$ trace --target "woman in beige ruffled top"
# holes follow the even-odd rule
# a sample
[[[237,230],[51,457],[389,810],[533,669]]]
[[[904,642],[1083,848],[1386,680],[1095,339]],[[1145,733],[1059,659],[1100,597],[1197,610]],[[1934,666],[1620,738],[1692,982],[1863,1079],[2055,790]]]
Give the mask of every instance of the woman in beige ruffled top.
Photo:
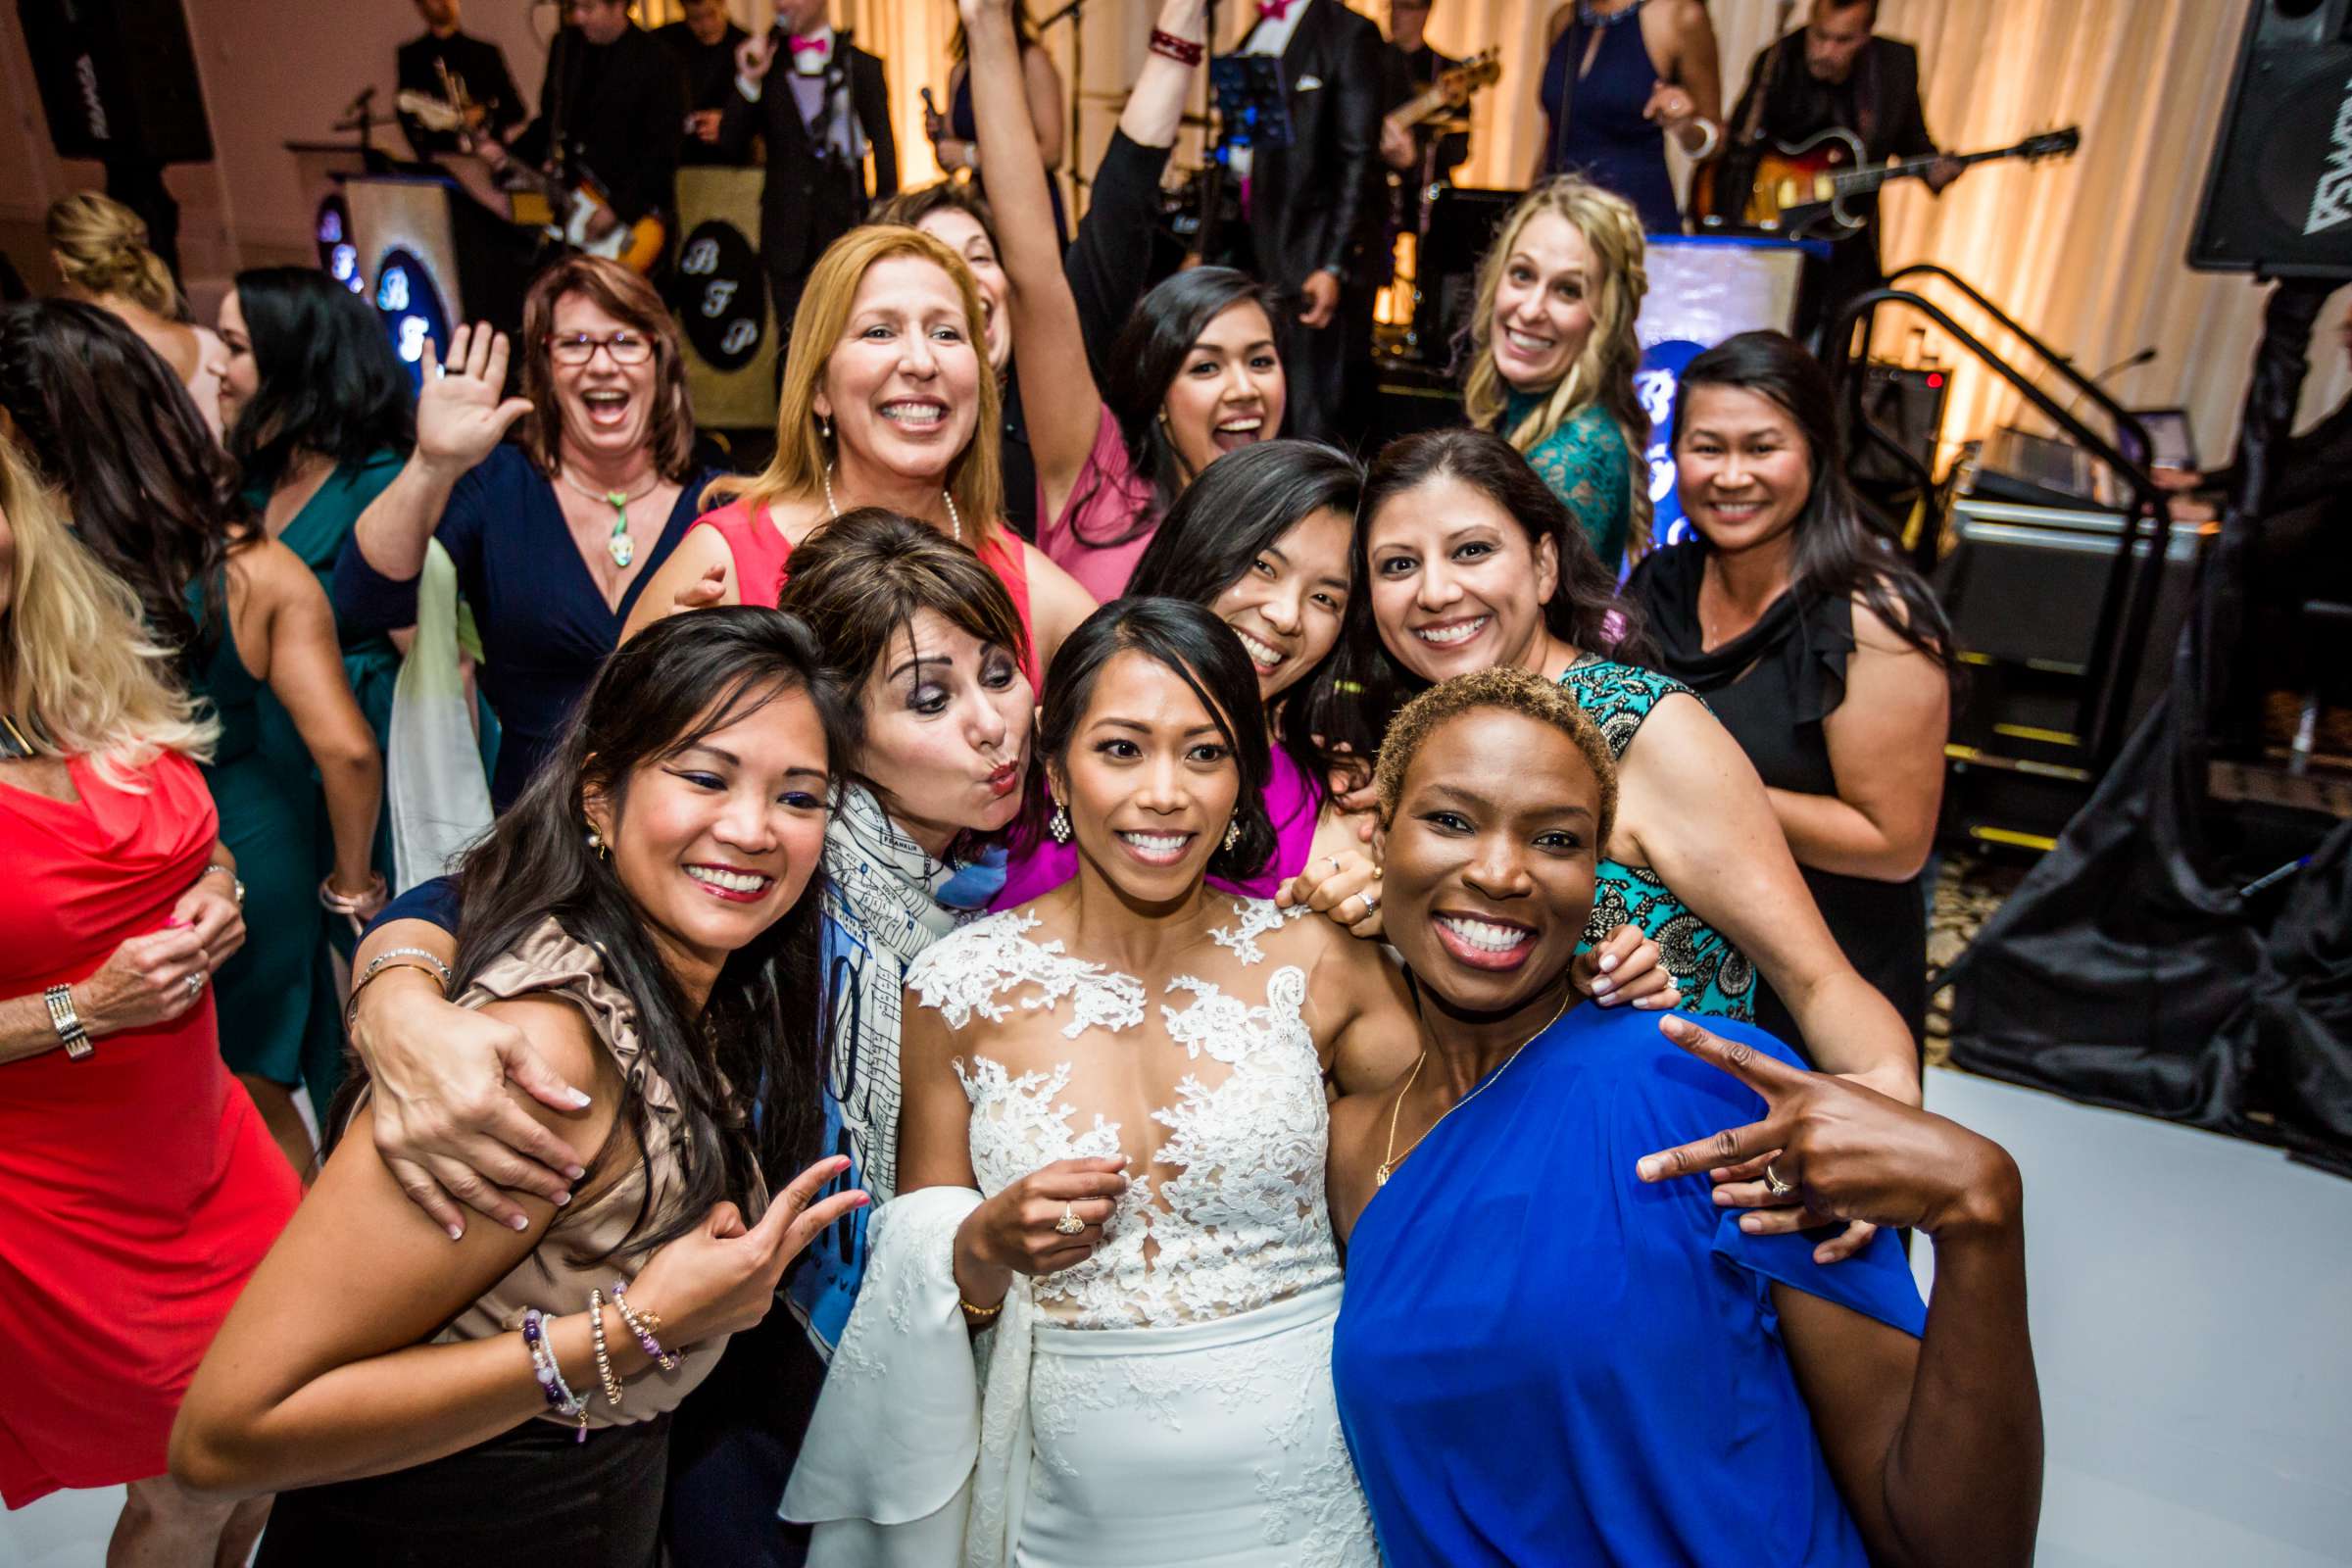
[[[517,1101],[574,1148],[597,1150],[561,1204],[517,1194],[525,1223],[444,1235],[403,1194],[373,1146],[365,1079],[348,1090],[338,1139],[313,1190],[221,1330],[184,1402],[172,1444],[172,1473],[191,1490],[231,1496],[278,1492],[261,1564],[437,1561],[645,1568],[657,1558],[671,1408],[710,1370],[729,1335],[762,1319],[784,1267],[816,1233],[866,1200],[858,1190],[810,1202],[844,1161],[818,1160],[769,1201],[769,1188],[808,1159],[820,1137],[817,875],[841,731],[841,707],[805,626],[778,611],[737,608],[672,618],[637,637],[609,661],[558,753],[465,862],[454,996],[519,1028],[552,1068],[587,1091],[570,1112]],[[416,952],[383,954],[357,984],[402,960],[439,963]]]

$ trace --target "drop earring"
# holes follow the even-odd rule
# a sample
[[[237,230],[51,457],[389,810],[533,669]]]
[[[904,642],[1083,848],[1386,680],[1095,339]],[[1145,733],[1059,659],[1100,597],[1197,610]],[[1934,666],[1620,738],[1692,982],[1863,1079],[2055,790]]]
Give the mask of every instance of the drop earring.
[[[601,861],[610,858],[610,850],[600,831],[591,825],[586,832],[586,845],[596,853]]]
[[[828,416],[820,415],[817,416],[820,432],[820,438],[824,441],[830,443],[833,437],[833,424]]]
[[[1057,802],[1049,822],[1049,831],[1057,844],[1068,844],[1072,834],[1071,822],[1065,807]]]
[[[1230,818],[1222,840],[1222,849],[1227,853],[1231,853],[1236,847],[1240,838],[1241,832],[1237,818]]]

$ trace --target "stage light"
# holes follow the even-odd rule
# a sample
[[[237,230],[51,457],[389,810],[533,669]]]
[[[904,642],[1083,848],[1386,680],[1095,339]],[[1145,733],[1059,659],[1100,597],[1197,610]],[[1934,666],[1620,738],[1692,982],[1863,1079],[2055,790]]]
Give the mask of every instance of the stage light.
[[[1944,385],[1944,376],[1939,372],[1931,372],[1926,378],[1926,383],[1929,389],[1933,390],[1939,389]]]

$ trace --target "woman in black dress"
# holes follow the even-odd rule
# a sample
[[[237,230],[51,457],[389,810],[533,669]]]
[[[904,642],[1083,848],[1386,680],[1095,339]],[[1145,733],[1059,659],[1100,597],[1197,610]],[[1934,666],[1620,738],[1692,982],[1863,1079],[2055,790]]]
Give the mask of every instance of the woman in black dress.
[[[1917,880],[1932,844],[1940,799],[1950,690],[1951,629],[1924,580],[1862,520],[1844,476],[1829,380],[1814,360],[1786,334],[1750,331],[1695,358],[1682,377],[1673,437],[1682,504],[1698,536],[1647,558],[1629,583],[1660,647],[1660,668],[1693,687],[1752,760],[1822,914],[1854,966],[1889,1000],[1919,1038],[1924,1030],[1926,914]],[[1759,987],[1756,1022],[1791,1043],[1800,1035],[1778,1000]]]

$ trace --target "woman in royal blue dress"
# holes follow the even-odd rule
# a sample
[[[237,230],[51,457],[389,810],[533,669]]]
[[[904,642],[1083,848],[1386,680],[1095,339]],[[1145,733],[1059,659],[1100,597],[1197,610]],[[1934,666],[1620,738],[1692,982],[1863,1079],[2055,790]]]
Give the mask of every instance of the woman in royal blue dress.
[[[1578,1007],[1567,981],[1614,808],[1614,768],[1605,742],[1569,694],[1533,673],[1498,667],[1438,685],[1401,711],[1379,758],[1386,931],[1416,982],[1425,1054],[1395,1086],[1337,1104],[1330,1130],[1329,1206],[1348,1250],[1333,1366],[1342,1418],[1390,1568],[1572,1563],[2025,1563],[2038,1516],[2042,1432],[2026,1318],[2021,1178],[2004,1151],[1951,1122],[1797,1064],[1786,1047],[1754,1027]],[[1853,1260],[1821,1265],[1802,1237],[1757,1235],[1695,1176],[1763,1158],[1766,1182],[1800,1199],[1816,1217],[1914,1226],[1936,1246],[1935,1298],[1924,1310],[1899,1248],[1885,1230]]]

